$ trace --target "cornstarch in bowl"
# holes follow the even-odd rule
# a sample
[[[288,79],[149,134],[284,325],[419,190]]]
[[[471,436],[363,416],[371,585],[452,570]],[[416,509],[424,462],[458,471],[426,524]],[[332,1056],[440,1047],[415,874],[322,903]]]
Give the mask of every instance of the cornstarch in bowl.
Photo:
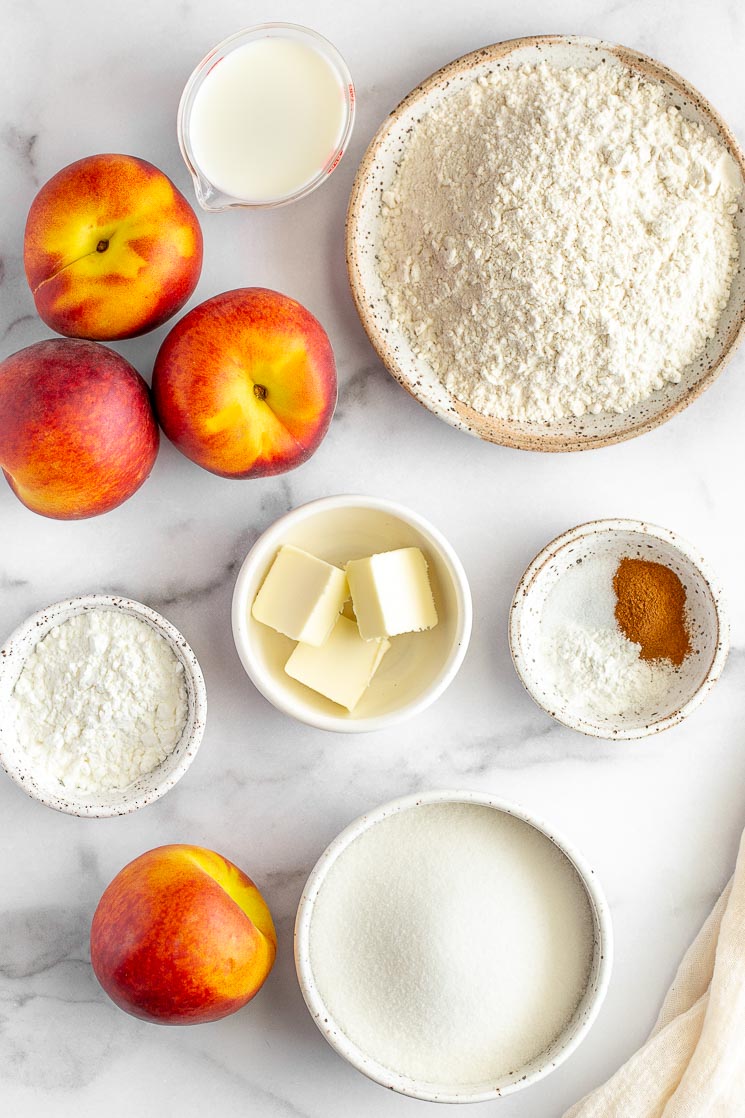
[[[159,798],[174,786],[189,766],[201,742],[206,716],[206,694],[200,666],[186,640],[167,620],[144,604],[114,595],[88,595],[53,604],[28,618],[7,640],[0,656],[0,763],[27,794],[56,809],[76,815],[105,816],[129,813]]]
[[[393,803],[348,830],[357,832],[345,843],[342,835],[319,863],[301,901],[296,932],[296,957],[305,999],[327,1039],[359,1069],[385,1085],[420,1098],[455,1102],[497,1097],[546,1074],[579,1042],[601,1001],[609,963],[609,938],[601,948],[602,897],[588,892],[587,875],[556,841],[518,810],[472,793],[434,793]]]
[[[183,731],[188,711],[183,666],[162,636],[138,617],[109,610],[98,610],[73,616],[51,629],[35,647],[22,670],[10,698],[10,712],[20,748],[32,765],[66,788],[84,793],[123,788],[156,768],[175,747]]]

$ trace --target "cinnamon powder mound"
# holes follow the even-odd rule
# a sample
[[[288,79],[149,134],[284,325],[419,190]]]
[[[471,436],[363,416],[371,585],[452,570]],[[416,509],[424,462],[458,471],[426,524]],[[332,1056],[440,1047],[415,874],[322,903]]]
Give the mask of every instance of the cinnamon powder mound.
[[[692,649],[685,616],[686,592],[678,576],[663,564],[639,559],[622,558],[613,579],[613,587],[617,598],[615,616],[621,632],[631,641],[641,646],[640,658],[647,661],[662,659],[668,660],[679,666]]]

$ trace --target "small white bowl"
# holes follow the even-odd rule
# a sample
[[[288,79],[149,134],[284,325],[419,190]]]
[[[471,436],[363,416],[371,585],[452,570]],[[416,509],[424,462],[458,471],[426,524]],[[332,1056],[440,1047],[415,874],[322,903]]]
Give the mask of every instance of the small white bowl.
[[[722,672],[729,648],[729,626],[718,580],[692,547],[670,530],[641,521],[625,519],[604,519],[577,526],[549,543],[530,564],[517,587],[510,611],[509,641],[516,672],[532,699],[556,720],[573,729],[595,737],[618,740],[636,739],[660,732],[680,723],[702,702]],[[549,595],[566,573],[590,558],[620,559],[627,556],[659,562],[676,572],[686,591],[686,608],[692,649],[675,674],[674,682],[659,709],[592,718],[562,702],[549,685],[542,667],[541,642],[544,631],[543,612]]]
[[[292,510],[267,529],[250,550],[239,572],[233,595],[232,623],[235,645],[244,668],[256,687],[276,708],[302,722],[321,729],[340,732],[377,731],[419,714],[442,694],[458,672],[469,643],[472,621],[471,595],[463,566],[447,540],[426,520],[402,506],[386,499],[357,495],[341,495],[319,499]],[[365,695],[351,713],[288,676],[283,669],[296,643],[253,619],[251,612],[252,603],[281,545],[292,544],[336,565],[379,552],[410,546],[420,547],[426,557],[439,622],[432,630],[395,637]]]
[[[301,991],[314,1021],[332,1048],[358,1070],[377,1083],[405,1095],[430,1102],[461,1103],[489,1101],[523,1089],[543,1078],[567,1059],[582,1041],[596,1018],[607,991],[612,964],[613,938],[610,912],[601,887],[582,855],[549,825],[523,808],[488,794],[470,791],[437,790],[403,797],[383,805],[365,814],[352,823],[333,840],[318,860],[307,881],[300,900],[295,925],[295,963]],[[372,1059],[350,1040],[333,1018],[316,985],[310,959],[310,935],[315,903],[330,869],[341,854],[361,835],[389,816],[421,806],[440,803],[464,803],[489,807],[524,821],[542,834],[559,849],[574,867],[586,891],[593,922],[593,960],[582,1000],[563,1032],[544,1053],[523,1067],[517,1068],[498,1082],[491,1081],[467,1086],[419,1081],[398,1073]]]
[[[0,718],[0,766],[29,795],[47,806],[69,814],[88,817],[108,817],[131,813],[159,799],[180,780],[196,755],[204,732],[207,705],[205,684],[199,663],[187,641],[170,622],[146,605],[119,595],[93,594],[76,597],[56,603],[32,615],[13,632],[0,652],[0,710],[7,710],[7,704],[26,661],[38,642],[53,628],[77,614],[97,610],[113,610],[134,616],[148,624],[164,638],[183,667],[188,706],[187,720],[179,742],[158,767],[123,789],[105,790],[97,796],[65,788],[46,774],[30,768],[10,726]]]

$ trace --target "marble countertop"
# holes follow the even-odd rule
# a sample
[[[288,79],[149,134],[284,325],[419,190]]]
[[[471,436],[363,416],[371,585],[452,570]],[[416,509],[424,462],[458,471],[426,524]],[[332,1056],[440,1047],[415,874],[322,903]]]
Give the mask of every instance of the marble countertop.
[[[404,1100],[367,1081],[330,1050],[303,1005],[292,963],[292,921],[305,877],[328,841],[360,812],[389,798],[425,788],[466,787],[509,797],[548,818],[581,848],[604,884],[615,921],[616,961],[607,1001],[587,1040],[565,1066],[529,1091],[483,1107],[503,1118],[551,1118],[613,1071],[645,1038],[680,957],[729,875],[745,817],[745,588],[742,575],[742,479],[745,468],[745,349],[711,390],[681,416],[640,440],[587,454],[543,456],[482,444],[441,424],[397,386],[378,363],[355,314],[345,278],[342,232],[346,201],[357,163],[380,120],[419,79],[457,55],[497,39],[550,31],[582,33],[625,43],[663,60],[704,91],[744,141],[743,12],[733,1],[570,0],[549,10],[541,0],[508,5],[477,0],[348,4],[309,0],[249,11],[235,0],[168,4],[158,0],[75,0],[57,5],[5,0],[0,133],[3,205],[0,215],[0,357],[46,336],[22,276],[21,247],[24,217],[36,189],[63,164],[96,151],[126,151],[154,161],[191,193],[175,140],[175,112],[183,82],[206,48],[253,18],[294,20],[314,26],[341,48],[357,83],[360,111],[351,148],[328,185],[293,207],[265,213],[202,214],[206,265],[192,304],[235,285],[267,285],[305,302],[328,328],[338,359],[341,398],[328,438],[308,465],[279,478],[233,483],[201,471],[165,443],[149,483],[128,503],[103,518],[64,524],[32,515],[0,483],[0,622],[4,635],[34,609],[77,592],[120,591],[158,608],[186,634],[203,666],[211,704],[204,743],[186,778],[165,799],[129,818],[89,821],[60,815],[30,800],[6,778],[0,779],[0,1098],[13,1118],[149,1115],[278,1118],[384,1118],[435,1113],[435,1105]],[[295,724],[268,705],[244,675],[230,637],[229,608],[235,573],[254,538],[281,513],[309,499],[348,490],[394,497],[431,519],[450,539],[467,567],[476,606],[472,646],[458,678],[438,704],[411,723],[374,736],[340,737]],[[564,729],[533,705],[513,673],[506,638],[507,610],[516,582],[530,559],[551,537],[584,520],[605,516],[641,517],[672,528],[696,544],[719,573],[730,602],[733,648],[723,676],[707,702],[684,724],[657,739],[628,744],[601,743]],[[125,862],[153,846],[178,840],[214,847],[255,876],[279,921],[280,958],[262,993],[247,1009],[219,1023],[185,1029],[157,1028],[131,1019],[107,1002],[88,967],[89,921],[102,889]],[[147,377],[164,329],[118,347]]]

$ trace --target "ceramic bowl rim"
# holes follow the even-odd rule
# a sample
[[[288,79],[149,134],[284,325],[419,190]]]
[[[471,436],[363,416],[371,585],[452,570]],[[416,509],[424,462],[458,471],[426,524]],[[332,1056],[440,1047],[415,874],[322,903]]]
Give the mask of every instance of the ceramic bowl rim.
[[[645,520],[625,518],[603,518],[584,522],[558,535],[542,548],[530,563],[518,582],[509,611],[508,638],[513,665],[522,685],[535,703],[560,724],[589,736],[610,741],[634,741],[660,733],[680,723],[702,703],[721,675],[729,650],[729,624],[728,611],[719,580],[707,562],[690,543],[673,531]],[[715,654],[705,676],[688,700],[667,716],[641,727],[603,727],[578,715],[550,711],[533,689],[532,680],[523,668],[521,651],[522,639],[522,614],[536,578],[544,567],[554,559],[558,553],[579,540],[606,531],[635,533],[657,539],[678,551],[698,572],[711,597],[717,626]]]
[[[458,673],[467,652],[472,628],[472,600],[466,572],[453,547],[439,530],[423,517],[402,505],[389,499],[361,494],[339,494],[316,499],[297,506],[274,521],[256,540],[243,561],[235,583],[231,611],[234,642],[243,667],[257,690],[278,710],[302,723],[327,731],[346,733],[364,733],[382,730],[413,717],[434,703],[444,692]],[[250,604],[247,600],[247,588],[257,568],[272,549],[277,547],[288,527],[308,519],[321,511],[361,508],[387,513],[416,529],[427,539],[448,570],[456,600],[456,614],[453,637],[447,659],[435,678],[417,697],[401,707],[383,714],[362,718],[324,713],[296,700],[290,692],[277,683],[273,674],[265,670],[260,658],[255,655],[248,633],[247,612]]]
[[[18,641],[24,640],[52,616],[55,623],[46,627],[40,639],[53,627],[70,617],[93,610],[122,610],[143,620],[163,636],[188,673],[192,683],[193,713],[190,732],[185,740],[183,734],[174,751],[186,740],[186,746],[174,766],[148,793],[126,796],[126,790],[110,790],[110,804],[101,804],[92,793],[86,803],[71,803],[64,795],[30,787],[23,778],[21,769],[4,747],[4,736],[0,730],[0,767],[29,797],[55,810],[78,817],[105,818],[130,814],[162,798],[183,776],[190,766],[201,744],[205,726],[207,710],[206,687],[200,665],[190,645],[174,625],[151,607],[127,596],[110,593],[91,593],[78,595],[54,602],[30,615],[11,632],[0,650],[0,676],[6,673],[20,654],[14,647]],[[116,794],[121,794],[121,800],[115,801]]]
[[[457,789],[443,789],[410,794],[394,799],[365,812],[348,825],[330,842],[313,867],[305,884],[297,910],[294,931],[294,952],[297,977],[307,1007],[315,1023],[333,1049],[368,1078],[401,1094],[425,1101],[455,1104],[488,1101],[522,1090],[543,1078],[569,1058],[586,1036],[598,1015],[608,989],[613,961],[613,930],[610,908],[594,871],[574,844],[537,814],[516,803],[486,792]],[[584,1019],[561,1047],[551,1053],[544,1063],[523,1078],[479,1092],[460,1085],[451,1086],[425,1083],[385,1068],[369,1060],[335,1023],[316,986],[310,962],[309,940],[315,902],[328,872],[339,856],[363,833],[385,818],[414,807],[438,803],[464,803],[490,807],[522,820],[540,832],[564,854],[575,868],[585,889],[592,912],[596,945],[593,957],[594,987],[587,1003]]]
[[[453,407],[444,407],[430,397],[409,365],[401,363],[388,339],[387,332],[368,309],[363,271],[360,265],[360,214],[372,168],[384,143],[402,115],[441,84],[484,62],[501,60],[519,49],[559,45],[603,51],[614,56],[627,68],[640,71],[656,84],[665,80],[690,102],[694,103],[717,130],[745,182],[745,156],[732,130],[714,106],[687,79],[654,58],[625,46],[589,36],[546,34],[519,37],[486,45],[452,60],[423,79],[389,112],[370,141],[359,165],[351,190],[346,217],[345,249],[348,280],[357,313],[373,348],[389,374],[423,406],[449,425],[489,442],[517,449],[547,452],[581,452],[616,444],[649,432],[683,411],[714,383],[732,357],[745,333],[745,297],[739,308],[721,353],[679,399],[671,401],[652,415],[621,427],[612,433],[586,436],[555,433],[548,424],[545,431],[523,431],[513,421],[492,419],[453,399]]]

